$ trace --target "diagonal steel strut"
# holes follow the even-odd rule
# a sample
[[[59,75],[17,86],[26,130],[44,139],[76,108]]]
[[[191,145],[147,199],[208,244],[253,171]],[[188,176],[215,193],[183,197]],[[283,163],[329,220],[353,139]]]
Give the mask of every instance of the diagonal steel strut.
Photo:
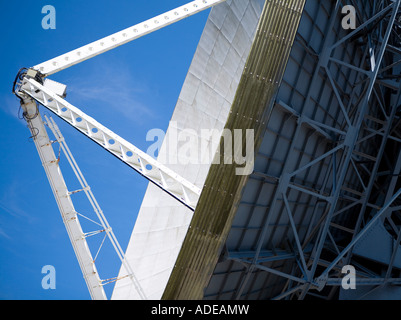
[[[25,77],[19,92],[26,94],[70,124],[75,128],[125,163],[143,176],[192,210],[194,210],[202,189],[200,189],[159,162],[127,141],[93,119],[41,84],[29,77]]]
[[[191,2],[150,19],[103,38],[59,56],[34,66],[33,69],[37,70],[45,77],[53,74],[103,53],[153,32],[207,9],[227,0],[196,0]]]

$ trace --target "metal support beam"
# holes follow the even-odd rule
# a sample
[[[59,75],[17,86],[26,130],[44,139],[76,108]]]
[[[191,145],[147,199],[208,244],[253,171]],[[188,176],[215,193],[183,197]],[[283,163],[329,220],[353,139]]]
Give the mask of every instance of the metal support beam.
[[[293,231],[295,244],[291,244],[295,254],[299,254],[298,266],[287,278],[296,282],[285,297],[300,291],[299,299],[303,299],[321,278],[316,278],[317,268],[321,261],[322,252],[326,249],[333,254],[337,254],[336,264],[344,258],[342,248],[336,242],[335,233],[328,229],[333,227],[341,232],[347,232],[349,238],[359,240],[361,236],[347,225],[341,225],[341,218],[351,212],[360,212],[360,218],[367,207],[371,207],[370,196],[385,147],[393,129],[392,124],[395,114],[396,103],[386,110],[385,101],[379,101],[375,110],[373,99],[378,99],[375,86],[380,86],[378,76],[389,70],[388,65],[394,65],[394,61],[388,61],[385,57],[395,21],[400,8],[400,0],[383,2],[383,6],[374,6],[369,16],[365,17],[358,28],[341,39],[335,39],[334,25],[341,9],[341,1],[337,1],[327,32],[324,43],[317,62],[308,91],[303,94],[304,103],[297,110],[281,101],[276,101],[276,106],[283,112],[297,119],[296,124],[284,162],[282,172],[277,184],[274,195],[267,206],[266,215],[257,243],[253,261],[247,260],[255,269],[260,253],[264,250],[271,219],[286,209],[289,228]],[[314,100],[312,96],[313,88],[319,85],[323,78],[331,90],[340,111],[334,126],[311,119],[309,107]],[[295,209],[290,208],[289,199],[295,199],[294,194],[308,196],[322,203],[317,222],[311,221],[310,227],[302,240],[295,227]],[[326,140],[327,149],[308,161],[300,161],[299,166],[294,168],[294,162],[291,158],[297,146],[296,136],[307,134],[301,125],[306,125]],[[358,59],[348,55],[344,60],[339,57],[348,41],[354,41],[353,37],[360,35],[369,27],[370,35],[374,34],[365,45],[359,45]],[[305,178],[311,169],[326,165],[327,175],[321,184],[311,187]],[[353,74],[346,92],[336,81],[334,74],[346,70]],[[372,155],[365,151],[365,146],[379,136],[382,142],[377,149],[377,154]],[[239,290],[244,290],[248,278],[247,274],[253,271],[248,267]],[[307,255],[302,250],[313,245],[313,250]],[[380,107],[383,112],[384,120],[375,113]],[[347,252],[351,254],[351,249],[355,244],[353,239]],[[354,177],[349,181],[349,173],[353,170]],[[397,82],[394,81],[393,89],[397,89]],[[265,271],[274,272],[265,267]],[[370,163],[375,162],[372,169]],[[307,261],[301,261],[307,256]]]
[[[73,156],[59,128],[52,118],[48,118],[45,114],[46,123],[54,135],[77,178],[82,189],[68,193],[71,195],[83,191],[88,199],[99,222],[97,222],[85,217],[96,224],[101,226],[103,228],[98,231],[93,231],[89,233],[85,233],[85,237],[105,232],[105,236],[102,242],[103,243],[107,236],[112,246],[128,276],[133,283],[134,287],[137,291],[139,296],[143,301],[147,298],[128,261],[126,261],[124,253],[113,231],[88,184]],[[95,263],[97,255],[98,255],[102,246],[100,246],[93,261]],[[103,285],[105,284],[105,280],[101,280]],[[115,281],[119,280],[116,276]]]
[[[40,63],[32,68],[37,70],[45,77],[77,64],[120,46],[155,31],[179,21],[209,8],[225,1],[226,0],[195,0],[177,8],[135,25],[91,43],[47,61]]]
[[[79,222],[76,212],[62,174],[59,168],[58,161],[54,153],[51,142],[45,128],[42,118],[38,111],[36,102],[27,98],[22,106],[30,131],[44,168],[57,203],[75,253],[91,296],[95,300],[105,300],[107,299],[92,256],[87,244],[84,233]]]
[[[337,265],[340,261],[353,247],[362,237],[362,236],[367,233],[370,229],[383,214],[391,205],[401,194],[401,189],[399,189],[393,196],[388,203],[385,204],[367,224],[352,240],[341,252],[330,264],[321,274],[316,281],[323,285],[327,281],[329,272]]]
[[[333,201],[330,205],[330,209],[325,219],[325,222],[322,228],[319,240],[317,244],[314,256],[315,259],[309,272],[310,277],[314,278],[318,262],[325,243],[331,221],[334,214],[340,193],[341,187],[343,184],[354,149],[355,148],[363,120],[368,109],[368,103],[370,100],[373,88],[379,72],[389,38],[393,28],[394,22],[400,6],[400,1],[395,1],[374,17],[378,17],[391,11],[391,16],[388,23],[384,37],[381,41],[381,46],[375,61],[375,66],[369,76],[364,93],[363,98],[359,100],[357,116],[349,129],[352,129],[345,141],[348,148],[345,151],[345,155],[342,162],[342,169],[339,173],[337,181],[338,185],[336,189],[333,192]],[[333,51],[339,44],[343,43],[346,39],[343,39],[331,47]],[[357,236],[351,241],[349,250],[355,244],[354,240],[361,238]],[[339,255],[335,260],[337,264],[342,259],[343,255]],[[305,290],[302,294],[306,294]],[[349,36],[344,37],[349,39]]]
[[[75,128],[121,160],[143,176],[192,210],[194,209],[201,193],[200,189],[154,159],[153,158],[90,117],[47,88],[31,78],[25,77],[20,88],[20,93],[29,96],[64,120]]]

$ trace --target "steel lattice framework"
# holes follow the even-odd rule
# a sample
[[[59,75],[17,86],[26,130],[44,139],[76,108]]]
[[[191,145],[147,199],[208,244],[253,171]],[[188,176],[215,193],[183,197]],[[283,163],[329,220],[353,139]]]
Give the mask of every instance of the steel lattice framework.
[[[304,299],[308,297],[331,299],[337,295],[342,282],[342,267],[350,264],[356,267],[357,276],[356,285],[368,288],[359,298],[366,296],[377,289],[400,284],[398,256],[401,233],[399,222],[398,201],[401,191],[398,179],[400,171],[400,79],[399,75],[400,55],[399,17],[400,1],[339,1],[307,2],[286,73],[267,124],[264,143],[258,152],[261,165],[256,168],[246,186],[220,259],[205,289],[205,298],[267,299]],[[359,247],[380,224],[393,235],[391,249],[379,240],[363,253]],[[343,5],[355,5],[358,25],[355,30],[344,31],[341,26]],[[375,252],[390,250],[385,260]],[[322,24],[321,15],[327,16],[327,25]],[[321,33],[321,43],[316,42],[317,32]],[[229,287],[229,281],[237,284]]]

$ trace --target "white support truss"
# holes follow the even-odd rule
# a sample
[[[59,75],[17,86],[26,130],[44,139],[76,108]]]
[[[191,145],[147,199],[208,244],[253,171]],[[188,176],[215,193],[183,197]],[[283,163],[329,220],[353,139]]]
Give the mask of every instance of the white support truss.
[[[82,189],[68,193],[71,194],[82,191],[84,192],[93,209],[93,210],[97,217],[98,222],[92,220],[87,217],[83,216],[101,227],[101,229],[97,231],[93,231],[89,233],[85,233],[86,237],[95,234],[105,233],[102,244],[107,236],[113,247],[113,248],[126,271],[127,275],[131,280],[141,299],[145,300],[146,298],[145,294],[130,265],[125,259],[124,251],[122,249],[112,229],[105,216],[92,191],[74,158],[59,128],[52,118],[45,115],[44,117],[47,125],[49,127],[60,146],[73,171]],[[112,279],[102,280],[101,281],[103,285],[113,281],[120,280],[116,277]],[[94,263],[102,246],[101,244],[94,259]]]
[[[97,270],[95,262],[106,237],[109,239],[116,253],[139,295],[140,299],[146,299],[144,292],[135,276],[131,267],[125,259],[123,251],[99,205],[76,162],[63,137],[58,127],[54,121],[46,116],[46,123],[44,123],[42,118],[38,111],[36,102],[27,98],[22,106],[24,110],[24,116],[27,121],[33,139],[50,184],[69,237],[91,297],[94,300],[108,300],[103,288],[106,283],[119,280],[117,277],[105,280],[101,280]],[[62,150],[75,174],[80,184],[81,189],[76,191],[69,191],[62,174],[59,164],[60,159],[56,157],[52,145],[54,142],[58,142]],[[73,204],[71,195],[81,191],[85,193],[97,217],[98,221],[92,220],[84,215],[77,212]],[[105,232],[103,240],[94,258],[85,238]],[[79,216],[83,217],[101,227],[99,231],[84,232],[79,221]],[[45,124],[49,127],[57,140],[51,141],[46,131]]]
[[[86,238],[82,229],[64,179],[58,164],[58,160],[55,155],[51,142],[47,133],[42,119],[37,109],[37,105],[35,101],[31,101],[25,100],[25,104],[22,105],[26,119],[36,147],[58,205],[61,215],[69,236],[72,245],[84,277],[92,299],[97,300],[103,300],[107,299],[92,256],[87,243]]]
[[[94,141],[152,182],[192,210],[194,210],[202,189],[200,189],[153,158],[93,119],[50,90],[31,78],[25,77],[20,88],[20,92],[26,94],[57,115]]]
[[[226,0],[196,0],[191,2],[150,19],[98,40],[74,50],[32,67],[43,75],[48,76],[110,50],[155,31],[179,21],[225,1]]]

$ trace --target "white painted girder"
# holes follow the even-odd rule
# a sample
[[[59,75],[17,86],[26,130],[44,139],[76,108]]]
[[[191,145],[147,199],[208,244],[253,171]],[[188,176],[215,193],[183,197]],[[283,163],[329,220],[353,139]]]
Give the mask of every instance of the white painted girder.
[[[58,205],[60,212],[74,250],[92,299],[97,300],[107,300],[105,293],[89,248],[83,231],[80,224],[73,204],[62,174],[50,140],[45,128],[41,116],[37,111],[37,107],[35,101],[29,101],[26,99],[22,107],[24,108],[26,118],[36,147]]]
[[[28,95],[67,122],[75,128],[94,141],[152,182],[192,210],[194,210],[202,190],[197,187],[130,143],[107,128],[50,90],[31,78],[25,77],[21,86],[20,91]]]
[[[227,0],[195,0],[177,8],[135,25],[74,50],[34,66],[33,69],[41,72],[44,76],[48,76],[84,61],[105,52],[127,43],[155,31],[179,21]]]
[[[45,115],[44,117],[47,125],[53,134],[60,146],[66,158],[74,172],[79,182],[82,189],[77,191],[69,192],[69,195],[73,194],[77,192],[83,191],[87,197],[100,223],[95,223],[102,226],[103,229],[86,233],[85,234],[86,237],[105,231],[108,238],[121,262],[123,267],[127,271],[127,276],[131,281],[140,298],[144,300],[147,299],[130,265],[124,256],[124,253],[113,231],[88,184],[72,154],[59,128],[52,118]],[[103,286],[108,281],[113,281],[113,279],[109,279],[107,280],[101,280]],[[102,246],[99,247],[98,252],[92,262],[95,263],[96,257]],[[58,178],[56,177],[52,177],[52,181]],[[59,197],[59,192],[54,195]],[[116,276],[115,281],[120,280]],[[76,217],[77,221],[78,217]]]

